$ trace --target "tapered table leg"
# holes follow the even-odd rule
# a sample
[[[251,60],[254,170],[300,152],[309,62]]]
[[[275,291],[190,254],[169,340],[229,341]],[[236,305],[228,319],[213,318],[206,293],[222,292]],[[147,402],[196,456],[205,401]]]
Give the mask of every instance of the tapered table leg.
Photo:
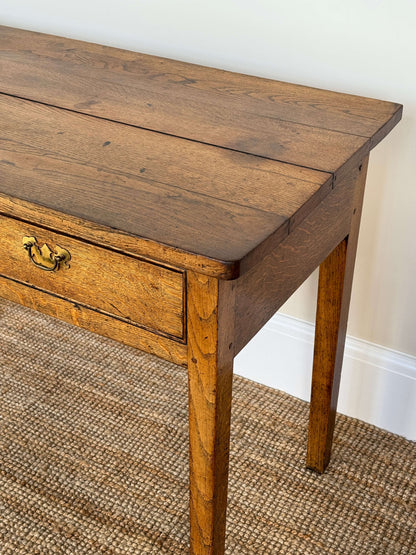
[[[307,459],[307,467],[322,473],[328,465],[330,458],[339,389],[353,276],[365,182],[368,162],[368,157],[360,167],[356,183],[350,233],[330,254],[320,266],[319,277],[313,369]]]
[[[190,507],[191,555],[222,555],[224,551],[227,496],[231,401],[234,329],[234,282],[222,281],[189,271],[187,275],[188,331],[189,414],[190,440]]]

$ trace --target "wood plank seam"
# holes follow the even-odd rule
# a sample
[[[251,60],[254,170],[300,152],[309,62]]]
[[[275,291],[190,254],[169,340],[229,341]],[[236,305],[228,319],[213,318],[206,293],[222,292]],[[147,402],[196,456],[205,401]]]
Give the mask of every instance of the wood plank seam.
[[[52,108],[63,110],[67,112],[125,126],[130,128],[142,130],[174,138],[217,148],[223,150],[263,159],[277,162],[291,166],[312,170],[324,173],[329,173],[335,176],[336,172],[325,169],[293,162],[270,156],[257,154],[244,150],[220,145],[210,142],[199,140],[158,130],[153,128],[130,123],[115,119],[107,118],[103,116],[90,113],[86,113],[81,111],[38,100],[34,100],[27,97],[21,96],[0,91],[0,96],[6,96]],[[350,133],[339,132],[339,133],[356,137],[365,138],[369,137]],[[348,159],[338,170],[348,163]],[[367,140],[366,145],[370,146],[370,140]],[[316,128],[315,126],[305,126],[307,127]],[[296,125],[302,125],[298,123]]]

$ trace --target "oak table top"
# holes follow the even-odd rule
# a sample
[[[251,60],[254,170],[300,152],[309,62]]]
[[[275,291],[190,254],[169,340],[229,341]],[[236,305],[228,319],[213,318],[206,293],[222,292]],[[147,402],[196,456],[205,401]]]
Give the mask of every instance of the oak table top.
[[[0,26],[1,192],[139,238],[143,241],[143,254],[147,253],[147,242],[156,243],[186,254],[187,267],[204,269],[211,275],[234,279],[264,256],[264,252],[278,244],[310,213],[357,161],[382,139],[400,119],[402,107],[397,104],[248,76],[83,42]]]
[[[0,296],[162,357],[187,368],[189,389],[189,424],[190,548],[192,555],[224,555],[233,364],[234,357],[260,329],[316,267],[320,267],[308,441],[306,463],[309,468],[323,473],[330,460],[352,282],[369,153],[401,119],[402,105],[255,77],[58,37],[0,26]]]

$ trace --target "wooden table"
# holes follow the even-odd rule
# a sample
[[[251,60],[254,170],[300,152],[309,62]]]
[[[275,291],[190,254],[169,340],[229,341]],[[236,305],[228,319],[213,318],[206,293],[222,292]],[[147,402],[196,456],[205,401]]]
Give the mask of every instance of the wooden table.
[[[320,270],[307,466],[322,473],[329,462],[366,172],[369,152],[401,120],[401,105],[232,73],[102,46],[0,26],[0,148],[0,295],[4,297],[188,367],[189,383],[191,553],[222,555],[224,547],[233,358],[319,264]]]

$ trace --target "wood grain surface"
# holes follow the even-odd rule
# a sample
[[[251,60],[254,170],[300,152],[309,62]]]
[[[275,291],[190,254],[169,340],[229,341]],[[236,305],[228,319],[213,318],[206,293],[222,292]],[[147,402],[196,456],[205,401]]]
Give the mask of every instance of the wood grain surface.
[[[307,463],[307,467],[322,473],[329,463],[334,429],[346,334],[352,284],[358,239],[363,197],[368,164],[368,157],[363,163],[355,183],[353,209],[349,234],[329,255],[320,266],[319,276],[313,369],[311,395]]]
[[[237,281],[236,302],[236,338],[235,345],[237,354],[274,314],[349,232],[354,210],[354,195],[356,180],[360,171],[358,165],[350,174],[342,179],[339,184],[299,226],[281,243],[267,254],[260,263],[247,272]]]
[[[356,151],[362,157],[369,148],[382,139],[400,118],[401,105],[299,86],[242,75],[82,42],[2,27],[0,31],[0,45],[4,77],[1,87],[3,92],[162,132],[294,164],[336,173],[343,166],[348,164]],[[38,69],[33,78],[30,70],[34,66]]]
[[[75,302],[132,323],[138,324],[153,331],[184,339],[184,272],[175,271],[106,249],[90,245],[78,240],[0,215],[0,274],[71,300]],[[52,252],[57,245],[66,249],[72,254],[68,269],[64,264],[58,271],[46,272],[36,267],[30,260],[22,244],[23,236],[35,236],[40,247],[47,243]]]
[[[3,177],[0,187],[3,194],[39,204],[78,218],[199,255],[234,265],[251,252],[271,235],[278,242],[329,192],[332,182],[332,175],[201,144],[93,118],[59,109],[0,95],[0,111],[3,115],[0,136],[0,166]]]
[[[233,355],[235,281],[224,281],[188,271],[187,278],[188,324],[189,423],[190,429],[190,502],[191,554],[196,555],[222,555],[224,551],[228,472]]]
[[[186,268],[232,280],[252,268],[283,241],[368,152],[401,119],[401,105],[262,79],[22,30],[0,27],[0,112],[2,120],[0,146],[1,193],[13,201],[23,200],[78,220],[82,224],[138,238],[132,248],[141,255],[170,263],[177,253]]]

